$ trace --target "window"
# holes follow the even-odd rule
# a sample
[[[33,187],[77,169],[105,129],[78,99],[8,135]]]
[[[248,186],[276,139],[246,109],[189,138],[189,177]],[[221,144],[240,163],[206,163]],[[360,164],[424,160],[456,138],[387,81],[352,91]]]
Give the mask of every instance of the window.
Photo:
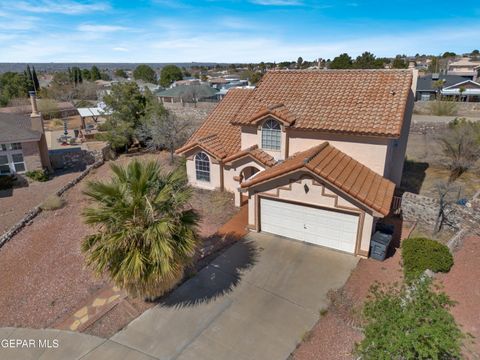
[[[7,144],[0,144],[0,151],[7,151]]]
[[[200,181],[205,181],[209,182],[210,180],[210,165],[209,158],[205,153],[201,152],[200,152],[196,155],[195,159],[196,179]]]
[[[262,147],[263,149],[279,151],[281,148],[281,130],[280,125],[277,121],[269,119],[265,122],[262,127]]]
[[[5,155],[0,155],[0,175],[10,174],[10,169],[7,156]]]
[[[24,172],[25,170],[25,166],[24,159],[22,154],[12,154],[12,160],[15,170],[15,172]]]
[[[22,148],[22,147],[21,143],[12,143],[11,146],[11,150],[21,150]]]

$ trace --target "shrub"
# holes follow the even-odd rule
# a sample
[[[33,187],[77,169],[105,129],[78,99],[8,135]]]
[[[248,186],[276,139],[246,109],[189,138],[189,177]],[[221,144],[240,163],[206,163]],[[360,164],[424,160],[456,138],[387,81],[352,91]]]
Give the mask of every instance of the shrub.
[[[457,110],[457,106],[455,102],[453,101],[441,101],[435,100],[437,101],[432,101],[430,105],[430,110],[432,115],[443,116],[451,116],[456,114]]]
[[[16,180],[15,176],[11,175],[4,175],[0,176],[0,190],[7,190],[12,188]]]
[[[363,309],[363,317],[366,324],[363,330],[365,337],[356,347],[356,352],[363,360],[375,359],[461,359],[461,347],[464,336],[449,311],[454,304],[444,292],[432,290],[431,279],[414,282],[413,286],[399,285],[394,285],[387,287],[376,284],[370,289],[370,293]]]
[[[55,210],[59,209],[63,207],[66,201],[59,196],[55,195],[49,195],[43,202],[39,207],[43,210],[51,211],[49,210]]]
[[[448,248],[448,247],[436,241],[426,238],[411,238],[403,240],[402,244],[402,255],[404,272],[406,280],[409,281],[416,278],[421,275],[424,271],[428,269],[434,272],[448,272],[453,264],[453,257]]]
[[[49,178],[48,174],[46,170],[35,170],[31,171],[27,171],[25,174],[27,177],[35,181],[44,182],[49,180]]]

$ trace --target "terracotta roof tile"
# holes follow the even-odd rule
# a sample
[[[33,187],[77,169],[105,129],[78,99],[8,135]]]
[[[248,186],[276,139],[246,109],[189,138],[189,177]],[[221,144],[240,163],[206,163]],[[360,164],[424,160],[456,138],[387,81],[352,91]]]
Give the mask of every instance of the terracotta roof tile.
[[[276,165],[276,160],[270,155],[262,150],[258,148],[258,145],[254,145],[246,149],[240,151],[223,159],[224,163],[230,163],[233,161],[237,160],[246,156],[250,156],[266,166],[270,167]]]
[[[389,213],[395,187],[394,183],[384,178],[369,168],[332,146],[327,141],[319,145],[302,152],[298,153],[279,164],[267,169],[241,185],[243,188],[247,188],[293,171],[302,169],[309,170],[339,189],[365,205],[383,215],[387,215]]]
[[[177,153],[181,153],[192,148],[200,143],[204,139],[216,134],[216,140],[215,149],[221,145],[223,149],[222,153],[212,154],[221,159],[222,158],[240,151],[240,146],[241,130],[239,126],[235,126],[230,123],[239,110],[244,104],[250,94],[254,90],[248,89],[231,89],[224,98],[209,115],[202,125],[191,137],[184,146],[177,150]]]
[[[396,137],[400,135],[405,110],[412,81],[412,72],[408,70],[307,70],[303,71],[268,71],[240,111],[236,115],[232,123],[239,124],[247,124],[260,115],[265,114],[266,110],[279,104],[283,106],[277,112],[279,117],[284,117],[292,123],[293,128],[371,135]]]

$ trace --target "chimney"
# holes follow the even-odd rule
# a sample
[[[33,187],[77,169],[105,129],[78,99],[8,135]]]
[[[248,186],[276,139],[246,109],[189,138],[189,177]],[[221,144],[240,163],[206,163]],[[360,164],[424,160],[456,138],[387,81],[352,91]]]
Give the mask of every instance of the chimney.
[[[31,103],[32,111],[30,116],[31,118],[31,126],[32,130],[39,131],[39,132],[44,133],[44,128],[43,121],[41,115],[38,111],[35,91],[29,91],[29,94]]]
[[[41,115],[38,112],[36,97],[36,95],[35,91],[29,91],[29,93],[31,104],[32,110],[31,117],[37,117]]]

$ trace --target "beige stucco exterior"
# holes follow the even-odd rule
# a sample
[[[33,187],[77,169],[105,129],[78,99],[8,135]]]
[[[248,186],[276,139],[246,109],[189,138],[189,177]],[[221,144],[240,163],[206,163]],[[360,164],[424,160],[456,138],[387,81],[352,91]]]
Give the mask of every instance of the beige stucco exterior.
[[[42,163],[42,159],[40,154],[39,143],[35,141],[29,142],[22,142],[22,151],[26,169],[26,171],[40,170],[44,167]]]
[[[195,163],[195,156],[200,150],[188,157],[187,156],[186,164],[187,174],[189,182],[192,186],[199,188],[211,190],[215,190],[222,189],[222,167],[220,163],[212,158],[209,154],[205,152],[209,156],[210,168],[210,181],[204,181],[196,179]]]
[[[326,209],[333,209],[347,213],[359,215],[359,222],[355,255],[368,256],[368,254],[374,219],[372,212],[364,207],[353,199],[349,199],[337,190],[325,184],[323,184],[309,174],[304,172],[298,172],[268,182],[262,185],[256,186],[248,191],[248,227],[254,231],[261,231],[260,225],[259,200],[262,196],[299,204],[307,204]],[[305,184],[309,190],[305,192]]]

